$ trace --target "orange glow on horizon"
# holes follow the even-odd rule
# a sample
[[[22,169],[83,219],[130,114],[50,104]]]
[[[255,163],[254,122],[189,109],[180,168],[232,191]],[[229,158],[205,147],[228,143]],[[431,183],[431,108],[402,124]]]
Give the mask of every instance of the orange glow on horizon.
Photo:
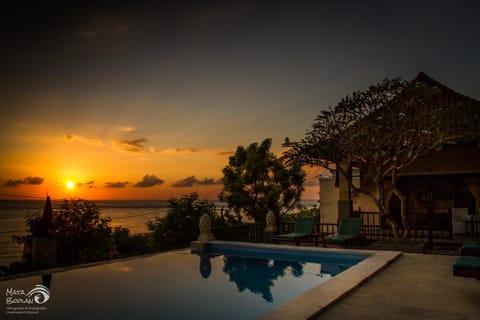
[[[2,177],[0,177],[0,199],[43,199],[46,192],[56,199],[79,198],[90,200],[165,200],[196,192],[202,199],[216,200],[223,186],[219,184],[201,184],[206,180],[218,181],[223,176],[222,170],[228,163],[228,158],[234,149],[224,148],[201,149],[189,148],[173,148],[169,146],[157,146],[153,140],[140,140],[138,148],[145,146],[141,152],[135,152],[119,149],[112,141],[121,141],[120,137],[107,137],[93,134],[87,139],[80,135],[70,134],[67,140],[62,130],[46,135],[29,135],[26,127],[22,135],[16,136],[17,144],[27,144],[29,148],[17,153],[7,153],[3,155]],[[318,187],[306,186],[303,199],[316,199],[318,195]],[[174,186],[180,181],[193,179],[192,185]],[[159,180],[153,184],[143,181],[146,175]],[[15,186],[7,185],[8,181],[16,181]],[[45,128],[38,128],[39,132]]]

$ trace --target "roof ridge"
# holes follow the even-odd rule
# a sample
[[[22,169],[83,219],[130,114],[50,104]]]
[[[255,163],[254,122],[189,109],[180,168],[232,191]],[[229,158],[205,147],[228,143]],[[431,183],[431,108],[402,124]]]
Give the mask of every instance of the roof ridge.
[[[418,75],[409,83],[420,83],[430,87],[436,87],[445,93],[449,95],[456,96],[459,98],[463,99],[472,100],[476,102],[478,102],[477,100],[473,98],[460,93],[452,89],[440,82],[431,77],[424,72],[422,71],[418,73]]]

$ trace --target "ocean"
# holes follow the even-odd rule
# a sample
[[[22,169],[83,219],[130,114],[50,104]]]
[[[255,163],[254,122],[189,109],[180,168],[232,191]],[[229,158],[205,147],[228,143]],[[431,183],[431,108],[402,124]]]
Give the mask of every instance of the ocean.
[[[0,200],[0,265],[7,265],[12,262],[20,260],[22,256],[23,246],[12,241],[12,235],[28,235],[27,228],[25,224],[25,217],[37,213],[42,213],[46,201],[40,200]],[[168,211],[168,200],[145,200],[141,201],[133,200],[103,200],[94,202],[101,210],[101,216],[112,218],[111,227],[122,226],[128,228],[131,233],[142,233],[147,232],[146,222],[153,219],[158,216],[162,217],[166,215]],[[51,200],[53,209],[63,202],[63,200]],[[312,207],[315,201],[304,201],[304,204],[307,208]],[[222,203],[216,202],[217,210],[221,209]]]

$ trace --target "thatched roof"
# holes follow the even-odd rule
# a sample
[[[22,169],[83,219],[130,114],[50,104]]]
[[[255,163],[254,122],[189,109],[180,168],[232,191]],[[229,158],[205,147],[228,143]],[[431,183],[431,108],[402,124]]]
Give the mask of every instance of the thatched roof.
[[[425,96],[421,97],[426,107],[432,108],[444,108],[444,122],[450,134],[455,133],[460,137],[456,142],[473,142],[480,143],[480,101],[456,92],[425,74],[421,72],[410,82],[414,86],[423,86],[423,90],[419,92]]]
[[[423,72],[421,72],[409,83],[414,86],[422,86],[425,88],[435,89],[437,92],[432,97],[435,101],[437,105],[448,105],[457,104],[465,106],[472,104],[480,108],[480,101],[476,100],[475,99],[459,93],[451,89],[443,84],[432,78]]]
[[[406,119],[412,124],[412,128],[416,127],[415,123],[423,121],[424,125],[429,122],[429,118],[440,126],[442,131],[447,135],[453,138],[453,142],[460,143],[473,142],[480,143],[480,101],[459,93],[451,89],[421,71],[414,79],[407,83],[405,89],[394,99],[384,106],[372,112],[356,122],[349,130],[357,130],[359,126],[364,125],[364,121],[371,121],[375,122],[376,119],[383,118],[395,117],[400,113],[404,114]]]

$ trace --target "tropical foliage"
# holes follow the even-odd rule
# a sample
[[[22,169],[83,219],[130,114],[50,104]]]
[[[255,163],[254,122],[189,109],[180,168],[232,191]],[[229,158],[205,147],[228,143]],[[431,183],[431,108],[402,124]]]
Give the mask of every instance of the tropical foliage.
[[[220,216],[216,211],[214,202],[207,200],[200,200],[197,193],[182,196],[179,200],[174,198],[169,200],[169,209],[166,217],[157,217],[153,220],[147,222],[147,228],[150,231],[158,249],[164,249],[189,245],[191,241],[196,240],[199,234],[199,220],[202,215],[206,213],[210,216],[213,225],[218,226],[227,225],[231,217]]]
[[[320,208],[315,205],[311,208],[305,209],[303,209],[297,212],[291,213],[289,213],[282,215],[282,222],[294,222],[299,218],[312,218],[316,219],[316,223],[321,223],[321,219]]]
[[[112,229],[110,225],[111,219],[108,217],[101,217],[101,210],[92,202],[84,200],[65,200],[61,206],[54,211],[53,218],[53,227],[51,231],[52,235],[56,236],[58,245],[58,260],[62,262],[93,261],[108,258],[108,254],[113,248],[113,244],[111,240]]]
[[[297,164],[287,165],[270,151],[272,139],[265,139],[261,144],[253,143],[246,148],[238,146],[234,155],[229,158],[229,163],[223,170],[223,180],[224,186],[218,198],[227,204],[228,208],[238,216],[244,214],[259,223],[264,223],[266,215],[269,211],[274,213],[278,222],[281,215],[300,207],[300,198],[303,191],[303,184],[305,180],[305,172]]]
[[[116,258],[153,252],[155,247],[150,234],[131,234],[129,229],[120,226],[112,229],[110,217],[102,217],[101,209],[92,202],[80,199],[70,199],[65,201],[51,212],[52,221],[47,224],[41,211],[25,218],[30,234],[25,236],[12,236],[13,241],[23,244],[31,248],[33,238],[38,236],[43,237],[51,237],[56,239],[57,248],[56,265],[65,265],[96,261]],[[44,266],[32,264],[31,257],[26,256],[24,260],[15,262],[4,268],[3,273],[10,274],[35,270]]]

